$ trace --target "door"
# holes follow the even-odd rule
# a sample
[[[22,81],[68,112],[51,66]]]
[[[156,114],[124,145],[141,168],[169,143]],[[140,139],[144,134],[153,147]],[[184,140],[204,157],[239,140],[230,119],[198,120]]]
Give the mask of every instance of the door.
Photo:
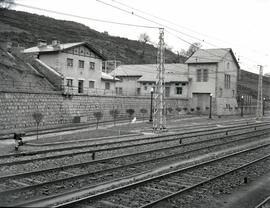
[[[208,111],[210,107],[210,93],[193,93],[193,100],[192,98],[194,110],[201,112]]]
[[[79,80],[78,83],[78,93],[83,93],[83,80]]]

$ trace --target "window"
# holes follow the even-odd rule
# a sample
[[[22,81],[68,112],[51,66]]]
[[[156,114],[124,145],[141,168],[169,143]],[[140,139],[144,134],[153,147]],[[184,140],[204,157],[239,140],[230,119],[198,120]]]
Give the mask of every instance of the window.
[[[197,69],[197,82],[201,82],[202,72],[202,70],[201,69]]]
[[[83,60],[79,60],[79,68],[84,68],[84,61]]]
[[[141,93],[141,88],[137,88],[137,95],[140,95]]]
[[[116,87],[115,90],[116,90],[116,94],[122,94],[123,92],[122,87]]]
[[[208,69],[197,69],[197,82],[208,82]]]
[[[178,95],[182,95],[182,87],[176,87],[176,94]]]
[[[95,62],[90,62],[90,69],[93,70],[95,69]]]
[[[69,58],[67,58],[67,66],[69,67],[73,67],[73,59]]]
[[[72,87],[73,85],[73,80],[71,79],[67,79],[67,85],[68,87]]]
[[[89,81],[89,88],[95,88],[95,81]]]
[[[230,87],[230,75],[229,74],[225,74],[224,79],[224,84],[226,89],[229,89]]]
[[[110,89],[110,83],[109,82],[105,82],[105,89],[108,90]]]
[[[208,69],[203,69],[203,82],[208,82]]]

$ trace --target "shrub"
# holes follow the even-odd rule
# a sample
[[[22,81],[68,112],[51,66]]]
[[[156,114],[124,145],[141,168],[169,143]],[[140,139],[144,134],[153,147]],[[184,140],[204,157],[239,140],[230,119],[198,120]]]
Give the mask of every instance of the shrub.
[[[178,107],[177,107],[174,109],[178,112],[181,112],[182,108]]]
[[[133,114],[134,116],[135,110],[133,109],[127,109],[126,112],[128,115],[128,117],[131,123],[132,118]]]
[[[172,107],[168,107],[167,109],[169,113],[172,113],[173,112],[173,108]]]
[[[143,121],[145,116],[145,115],[147,112],[147,110],[143,108],[141,109],[140,110],[140,111],[143,115]]]

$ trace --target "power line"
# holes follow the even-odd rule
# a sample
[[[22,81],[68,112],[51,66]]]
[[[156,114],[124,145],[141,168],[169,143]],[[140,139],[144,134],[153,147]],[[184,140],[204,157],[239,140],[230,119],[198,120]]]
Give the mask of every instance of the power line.
[[[95,18],[86,17],[78,15],[75,15],[67,13],[57,11],[53,10],[45,9],[32,6],[19,3],[12,3],[12,4],[23,7],[31,9],[40,10],[38,11],[43,11],[56,14],[67,16],[83,19],[94,21],[101,22],[105,23],[114,24],[125,26],[136,27],[144,28],[155,29],[159,29],[159,27],[144,25],[140,25],[127,23],[119,22],[112,21],[99,19]]]
[[[163,27],[166,28],[168,33],[168,29],[176,32],[186,36],[202,42],[212,46],[214,47],[221,48],[215,44],[213,44],[209,42],[202,39],[198,38],[194,36],[183,32],[175,29],[169,26],[167,26],[158,22],[142,16],[137,14],[134,13],[136,12],[131,11],[131,12],[116,6],[105,2],[101,0],[95,0],[101,3],[119,10],[129,14],[133,15],[137,17],[153,23]],[[241,56],[245,59],[250,60],[250,61],[255,63],[258,64],[258,62],[251,59],[247,57],[243,56]],[[124,5],[129,8],[131,8],[135,10],[140,11],[140,10],[130,7],[125,4],[122,5]],[[189,44],[192,44],[182,39],[181,40]],[[121,4],[121,3],[117,2],[119,1],[116,2],[118,3]]]
[[[210,36],[206,34],[198,32],[185,26],[180,25],[173,22],[169,20],[156,16],[152,14],[133,7],[119,1],[115,0],[110,0],[117,3],[121,5],[134,10],[150,16],[160,20],[168,23],[178,27],[181,28],[183,28],[190,31],[203,36],[211,38],[218,41],[223,42],[227,44],[232,44],[237,45],[237,44],[222,40],[213,36]],[[256,54],[255,49],[253,49],[249,48],[249,50],[253,52],[254,54],[255,52]],[[239,44],[238,44],[239,46],[241,45]],[[246,47],[245,45],[244,47]],[[264,55],[266,55],[265,53]]]

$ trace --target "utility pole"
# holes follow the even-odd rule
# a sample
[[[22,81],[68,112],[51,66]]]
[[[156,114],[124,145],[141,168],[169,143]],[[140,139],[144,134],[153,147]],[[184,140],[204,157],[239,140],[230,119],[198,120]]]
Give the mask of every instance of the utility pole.
[[[259,65],[258,64],[259,68],[259,74],[258,89],[257,104],[256,115],[256,119],[258,120],[262,119],[263,107],[263,95],[262,97],[263,91],[263,81],[262,83],[263,76],[262,78],[263,74],[263,66]]]
[[[156,130],[162,130],[166,128],[165,106],[164,94],[165,92],[165,84],[164,80],[165,72],[164,64],[165,60],[164,53],[165,49],[164,38],[164,28],[160,28],[159,31],[159,44],[157,56],[157,70],[156,85],[156,89],[154,95],[154,109],[153,118],[154,116],[153,129]]]

